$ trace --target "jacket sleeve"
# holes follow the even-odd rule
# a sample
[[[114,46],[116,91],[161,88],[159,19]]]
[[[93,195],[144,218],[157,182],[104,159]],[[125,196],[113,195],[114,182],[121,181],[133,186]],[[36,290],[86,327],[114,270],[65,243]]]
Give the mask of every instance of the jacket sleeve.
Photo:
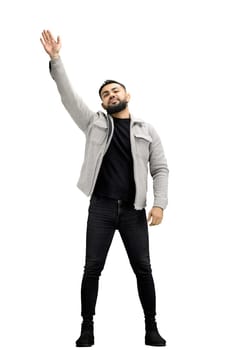
[[[60,94],[62,103],[70,115],[81,130],[85,133],[87,132],[89,124],[92,122],[96,114],[95,112],[91,111],[79,96],[75,93],[66,73],[64,66],[60,57],[57,59],[52,59],[49,63],[50,74],[56,83],[58,90]]]
[[[150,145],[150,153],[149,160],[150,172],[153,179],[153,184],[154,200],[153,207],[160,207],[164,210],[167,206],[168,202],[168,176],[169,172],[162,144],[159,136],[153,127],[150,124],[150,134],[152,138],[152,141]]]

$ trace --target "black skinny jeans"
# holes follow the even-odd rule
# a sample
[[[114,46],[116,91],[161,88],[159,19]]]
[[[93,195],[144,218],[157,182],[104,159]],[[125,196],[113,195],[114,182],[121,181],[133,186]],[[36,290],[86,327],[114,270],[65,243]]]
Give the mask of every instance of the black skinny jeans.
[[[115,200],[107,198],[92,196],[89,207],[89,214],[87,224],[86,251],[86,258],[81,289],[81,303],[82,307],[81,314],[84,318],[93,316],[95,313],[95,309],[98,291],[98,285],[99,277],[104,266],[108,251],[112,241],[115,230],[119,230],[122,239],[131,265],[136,277],[139,297],[142,305],[145,317],[154,317],[156,313],[156,301],[154,284],[150,262],[149,252],[148,229],[145,209],[139,210],[134,209],[133,205],[119,200]]]

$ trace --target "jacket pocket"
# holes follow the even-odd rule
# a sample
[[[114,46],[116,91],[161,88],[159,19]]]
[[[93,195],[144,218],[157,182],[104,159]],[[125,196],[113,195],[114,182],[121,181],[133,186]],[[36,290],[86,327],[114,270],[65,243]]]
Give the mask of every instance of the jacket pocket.
[[[101,120],[96,120],[92,125],[90,130],[89,137],[90,142],[97,144],[102,144],[107,136],[107,130],[108,130],[106,122]]]
[[[149,148],[150,144],[152,141],[152,139],[150,135],[139,134],[135,134],[135,140],[136,152],[139,157],[144,159],[144,160],[148,161],[149,157]]]

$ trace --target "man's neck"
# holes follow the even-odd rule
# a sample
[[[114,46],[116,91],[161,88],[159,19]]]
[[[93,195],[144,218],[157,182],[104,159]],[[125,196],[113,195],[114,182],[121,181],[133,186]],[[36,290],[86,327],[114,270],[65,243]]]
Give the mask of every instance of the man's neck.
[[[120,112],[112,114],[112,117],[120,119],[128,119],[130,118],[130,114],[128,108],[125,109]]]

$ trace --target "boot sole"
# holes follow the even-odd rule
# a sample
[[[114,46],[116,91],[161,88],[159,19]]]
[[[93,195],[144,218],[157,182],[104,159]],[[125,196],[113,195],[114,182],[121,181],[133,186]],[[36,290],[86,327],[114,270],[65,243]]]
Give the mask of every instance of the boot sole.
[[[166,346],[166,344],[151,344],[145,343],[146,345],[153,346]]]
[[[156,344],[145,342],[145,345],[152,346],[163,347],[167,345],[165,344]]]
[[[77,345],[76,343],[76,347],[90,347],[94,345],[94,342],[93,344],[87,343],[89,344],[85,343],[87,344]]]

